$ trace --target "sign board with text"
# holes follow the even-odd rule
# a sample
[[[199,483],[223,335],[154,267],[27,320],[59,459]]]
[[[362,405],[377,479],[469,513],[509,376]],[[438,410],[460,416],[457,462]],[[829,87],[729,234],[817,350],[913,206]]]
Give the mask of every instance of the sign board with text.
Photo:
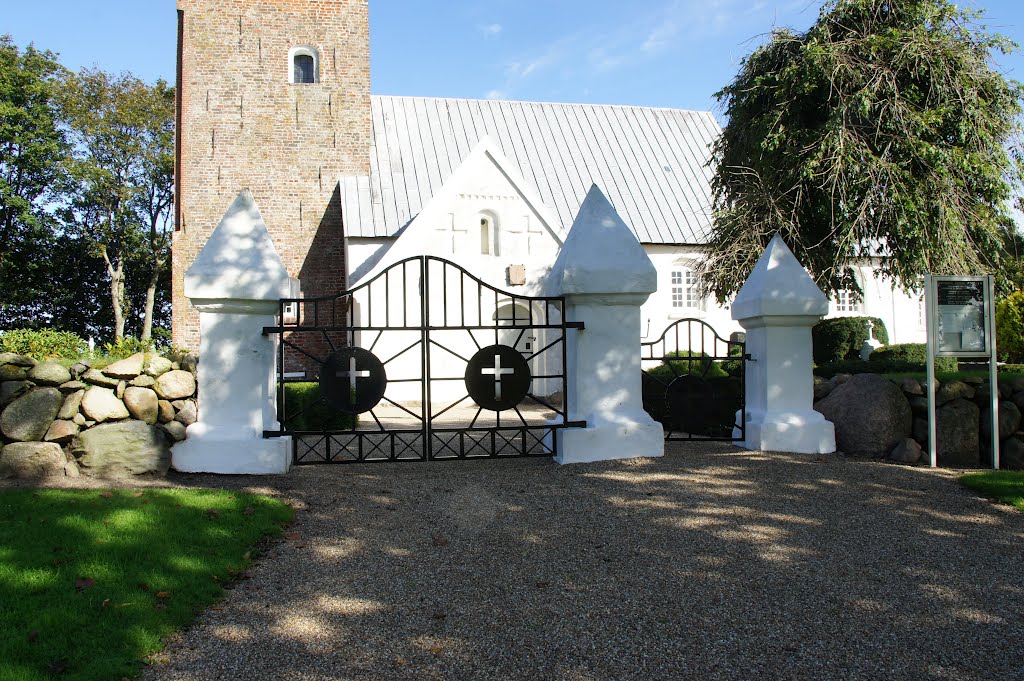
[[[969,277],[931,276],[926,299],[929,306],[929,341],[933,346],[935,356],[969,357],[988,358],[991,354],[994,329],[994,321],[991,278],[983,276]]]

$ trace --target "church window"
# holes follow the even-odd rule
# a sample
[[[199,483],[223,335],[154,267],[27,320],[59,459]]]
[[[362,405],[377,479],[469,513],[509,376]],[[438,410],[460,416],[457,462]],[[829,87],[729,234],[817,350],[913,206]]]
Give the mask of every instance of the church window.
[[[484,255],[500,255],[498,226],[496,216],[489,211],[479,214],[480,252]]]
[[[671,306],[676,311],[686,310],[704,312],[704,300],[701,295],[697,276],[692,268],[677,264],[671,272]]]
[[[319,73],[318,52],[313,48],[305,46],[293,48],[290,52],[290,83],[295,84],[313,84],[319,82]]]
[[[855,299],[853,292],[849,290],[841,290],[836,293],[835,304],[835,309],[836,313],[858,313],[862,312],[862,307],[860,301]]]

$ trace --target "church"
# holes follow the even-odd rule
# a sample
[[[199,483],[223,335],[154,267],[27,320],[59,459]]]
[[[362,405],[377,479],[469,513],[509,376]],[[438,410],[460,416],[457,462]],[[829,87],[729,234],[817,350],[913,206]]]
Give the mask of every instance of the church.
[[[406,258],[425,254],[451,260],[495,288],[535,297],[545,292],[545,278],[588,191],[595,184],[610,201],[658,269],[658,291],[642,306],[640,338],[653,339],[675,320],[697,317],[725,336],[739,329],[726,306],[700,296],[693,270],[711,231],[710,153],[720,128],[712,113],[628,106],[384,96],[370,94],[368,0],[231,0],[178,0],[177,140],[176,153],[177,210],[173,247],[173,339],[180,346],[198,348],[198,316],[184,294],[183,276],[241,189],[251,189],[275,246],[291,276],[299,280],[303,299],[331,296],[363,284]],[[879,316],[887,326],[892,343],[924,341],[923,304],[875,278],[868,262],[857,272],[865,297],[857,303],[842,295],[832,302],[830,314]],[[518,315],[515,306],[495,300],[492,319]]]

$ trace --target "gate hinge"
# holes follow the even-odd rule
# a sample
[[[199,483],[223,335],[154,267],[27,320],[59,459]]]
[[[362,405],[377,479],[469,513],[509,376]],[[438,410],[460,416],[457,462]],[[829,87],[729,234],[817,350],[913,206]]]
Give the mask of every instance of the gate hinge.
[[[566,328],[576,329],[583,330],[585,329],[585,323],[582,321],[578,321],[576,322],[566,322],[565,325]]]

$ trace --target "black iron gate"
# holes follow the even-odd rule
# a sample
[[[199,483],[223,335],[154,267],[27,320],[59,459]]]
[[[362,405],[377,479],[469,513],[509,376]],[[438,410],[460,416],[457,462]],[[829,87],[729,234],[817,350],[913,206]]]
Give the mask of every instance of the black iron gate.
[[[490,285],[454,263],[434,256],[416,256],[393,264],[363,284],[335,296],[313,299],[281,299],[278,326],[264,329],[264,335],[278,335],[277,404],[281,430],[264,432],[266,437],[293,436],[295,464],[552,456],[556,454],[556,429],[586,425],[567,421],[566,333],[583,325],[564,320],[564,298],[516,295]]]
[[[666,440],[712,440],[739,441],[745,439],[745,366],[750,359],[741,340],[725,340],[708,324],[698,319],[682,319],[672,324],[655,340],[641,343],[643,401],[645,410],[664,427]]]

